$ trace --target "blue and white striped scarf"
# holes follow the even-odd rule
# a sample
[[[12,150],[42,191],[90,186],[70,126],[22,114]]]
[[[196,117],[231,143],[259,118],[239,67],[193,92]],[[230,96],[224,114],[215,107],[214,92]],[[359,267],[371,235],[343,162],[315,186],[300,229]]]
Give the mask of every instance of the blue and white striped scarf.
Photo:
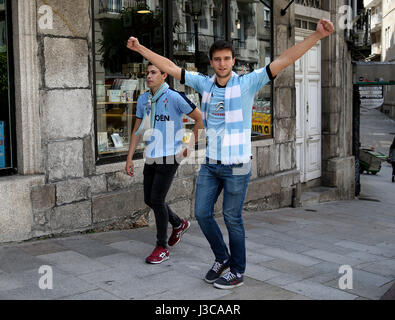
[[[248,163],[250,159],[250,143],[251,130],[245,130],[243,115],[243,111],[241,103],[241,97],[240,76],[233,72],[226,86],[225,93],[225,131],[221,147],[221,163],[226,164]],[[202,105],[201,107],[203,122],[206,129],[211,130],[207,126],[207,117],[209,110],[209,106],[213,90],[216,80],[216,75],[214,75],[205,85],[202,96]]]

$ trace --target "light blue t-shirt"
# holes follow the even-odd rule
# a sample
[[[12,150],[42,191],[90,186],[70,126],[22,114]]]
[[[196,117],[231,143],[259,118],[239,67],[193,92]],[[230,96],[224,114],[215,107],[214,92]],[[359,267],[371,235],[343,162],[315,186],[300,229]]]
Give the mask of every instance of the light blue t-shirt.
[[[170,156],[174,155],[180,152],[182,147],[182,141],[183,133],[182,120],[183,114],[190,114],[196,107],[184,94],[173,89],[170,88],[164,92],[156,102],[156,111],[154,125],[154,130],[149,140],[146,140],[146,158],[156,158]],[[149,92],[146,92],[138,98],[137,106],[136,117],[142,119],[143,117],[145,108],[148,103]]]
[[[217,104],[222,101],[225,101],[225,87],[219,87],[218,85],[214,85],[211,94],[209,109],[207,112],[207,129],[214,129],[216,133],[217,138],[215,141],[212,137],[208,137],[208,143],[206,151],[206,155],[210,158],[216,160],[221,160],[221,145],[224,134],[225,124],[225,110],[222,112],[217,111],[218,107]],[[258,69],[250,73],[240,76],[241,99],[243,116],[244,128],[246,130],[251,130],[252,120],[252,109],[255,96],[260,89],[273,79],[270,69],[267,65],[264,68]],[[191,87],[201,94],[203,94],[204,89],[207,85],[207,81],[211,82],[210,77],[196,72],[190,72],[183,70],[181,82]],[[245,148],[250,153],[246,156],[251,156],[251,148]]]

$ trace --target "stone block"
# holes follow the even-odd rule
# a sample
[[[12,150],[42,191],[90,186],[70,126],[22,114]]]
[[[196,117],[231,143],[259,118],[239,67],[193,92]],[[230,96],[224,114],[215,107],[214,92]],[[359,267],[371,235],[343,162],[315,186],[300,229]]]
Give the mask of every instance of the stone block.
[[[290,188],[281,188],[280,197],[280,207],[290,207],[292,204],[292,193],[293,188],[289,187]]]
[[[183,163],[178,167],[177,172],[177,177],[185,177],[189,176],[194,175],[196,176],[199,170],[198,171],[198,166],[197,164]]]
[[[51,209],[39,210],[34,210],[33,213],[33,222],[31,232],[31,237],[38,237],[47,235],[52,233],[52,230],[50,224],[50,220],[54,210],[52,207]]]
[[[37,0],[37,9],[39,10],[37,16],[38,22],[37,33],[45,35],[51,35],[73,37],[87,37],[90,32],[91,17],[90,10],[90,0],[74,1],[50,0],[52,1]],[[49,5],[52,12],[53,21],[51,29],[41,28],[40,20],[45,18],[48,14],[48,11],[44,11],[44,5]],[[40,7],[42,11],[40,13]]]
[[[133,187],[138,183],[143,183],[143,168],[135,168],[134,173],[135,174],[133,178],[126,174],[126,170],[125,172],[119,172],[111,173],[107,175],[107,180],[108,190],[111,191],[115,191],[119,190]]]
[[[51,184],[47,184],[49,185],[33,186],[31,189],[31,193],[32,209],[35,210],[40,210],[47,209],[51,208],[55,206],[55,185]]]
[[[189,220],[194,218],[194,214],[192,209],[191,206],[191,200],[183,200],[179,201],[169,204],[169,206],[179,217],[184,218]]]
[[[194,176],[189,176],[191,177],[183,178],[178,178],[174,179],[167,195],[166,200],[168,202],[172,201],[176,199],[185,198],[189,198],[194,194],[195,190],[195,180]]]
[[[322,132],[326,134],[332,134],[334,135],[338,134],[340,122],[340,114],[336,112],[323,112],[322,115]]]
[[[136,212],[140,211],[147,208],[146,204],[144,203],[143,190],[143,186],[134,186],[133,189],[125,191],[121,191],[103,195],[95,196],[92,197],[92,211],[93,223],[97,223],[115,220],[121,218],[125,217],[129,217],[136,214]]]
[[[91,193],[94,194],[104,193],[107,192],[107,180],[105,175],[101,175],[97,176],[94,176],[90,178],[91,180]]]
[[[29,239],[33,222],[32,209],[31,188],[36,185],[44,185],[45,176],[17,176],[5,177],[0,178],[0,242],[17,241]]]
[[[258,176],[258,158],[257,147],[252,147],[252,152],[251,169],[251,175],[250,180],[256,179]]]
[[[257,150],[257,158],[258,156],[257,162],[258,160],[257,167],[257,173],[259,177],[263,177],[270,174],[271,172],[270,159],[271,155],[270,152],[270,148],[269,146],[267,147],[258,147]]]
[[[93,110],[90,90],[52,90],[48,91],[41,91],[42,128],[42,132],[44,140],[54,140],[72,138],[82,138],[90,133],[93,120]]]
[[[274,124],[274,132],[275,142],[278,143],[293,141],[295,140],[296,132],[296,118],[284,118],[280,119],[275,119]]]
[[[281,24],[275,25],[275,39],[277,39],[275,46],[275,56],[278,56],[288,49],[288,25],[289,21],[288,20],[287,24]]]
[[[273,194],[280,194],[280,185],[281,181],[280,177],[274,176],[269,177],[260,178],[250,182],[248,187],[247,194],[245,199],[245,203],[250,201],[262,199],[270,196]]]
[[[322,159],[324,160],[333,158],[337,158],[339,155],[339,149],[338,142],[339,138],[338,135],[331,135],[323,134],[322,137],[322,147],[323,145],[322,152]]]
[[[95,148],[94,143],[95,139],[92,139],[92,137],[90,134],[83,138],[83,150],[84,170],[84,176],[91,176],[95,174],[96,173]]]
[[[50,88],[85,88],[89,87],[89,52],[87,40],[63,38],[46,38],[44,40],[44,56],[45,72],[44,79],[45,87]]]
[[[289,118],[296,117],[296,109],[294,95],[294,91],[291,87],[291,84],[289,84],[289,87],[280,87],[275,89],[276,102],[274,114],[276,119],[285,118]],[[282,79],[284,76],[281,71],[278,79],[275,81],[281,81],[281,85],[285,85]],[[294,75],[294,69],[288,67],[286,70],[290,69]],[[296,83],[295,82],[294,76],[292,81],[292,84]],[[289,76],[286,71],[287,80]]]
[[[50,223],[51,227],[54,232],[61,232],[74,231],[81,230],[89,228],[92,224],[91,205],[91,201],[85,201],[81,202],[55,207],[53,213],[50,218]]]
[[[56,199],[57,205],[60,205],[88,199],[91,197],[91,184],[89,178],[84,178],[82,179],[75,179],[63,181],[56,184]]]
[[[290,170],[292,168],[293,148],[293,143],[286,143],[284,144],[280,144],[279,148],[280,150],[280,171]]]
[[[49,181],[62,180],[69,178],[74,178],[83,177],[84,172],[83,165],[83,160],[82,156],[83,152],[83,142],[80,140],[75,140],[71,141],[67,141],[53,142],[48,144],[48,166],[47,168]]]
[[[275,144],[269,146],[261,148],[262,147],[258,147],[258,165],[257,163],[258,176],[261,177],[272,174],[279,171],[280,170],[279,145]]]

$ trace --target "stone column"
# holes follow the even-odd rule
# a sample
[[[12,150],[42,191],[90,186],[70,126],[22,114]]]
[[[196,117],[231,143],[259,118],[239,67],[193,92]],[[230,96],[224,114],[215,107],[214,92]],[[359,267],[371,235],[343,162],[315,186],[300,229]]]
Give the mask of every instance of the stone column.
[[[40,153],[41,149],[39,103],[39,69],[38,64],[36,18],[37,10],[35,1],[21,1],[13,0],[12,5],[13,35],[15,75],[15,88],[17,151],[18,173],[25,175],[29,175],[41,173],[40,164]]]
[[[328,38],[322,41],[323,48],[322,53],[322,153],[322,181],[323,185],[328,186],[337,187],[339,198],[344,199],[353,198],[354,192],[354,165],[352,153],[352,76],[351,57],[344,38],[344,30],[340,28],[339,21],[341,17],[339,13],[339,8],[348,2],[344,0],[338,0],[325,2],[326,9],[330,11],[331,19],[335,26],[335,33]]]

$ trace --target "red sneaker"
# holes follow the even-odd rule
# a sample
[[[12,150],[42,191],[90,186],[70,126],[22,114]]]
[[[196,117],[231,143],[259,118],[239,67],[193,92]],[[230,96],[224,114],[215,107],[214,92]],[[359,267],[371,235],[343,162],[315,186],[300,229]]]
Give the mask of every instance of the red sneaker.
[[[171,235],[168,241],[168,245],[171,246],[173,246],[177,244],[180,240],[182,235],[188,230],[190,226],[190,222],[186,220],[182,220],[182,224],[181,226],[177,228],[173,228],[172,234]]]
[[[164,261],[169,259],[169,250],[160,246],[157,246],[153,251],[150,256],[149,255],[146,259],[146,263],[154,264],[158,264],[163,262]]]

